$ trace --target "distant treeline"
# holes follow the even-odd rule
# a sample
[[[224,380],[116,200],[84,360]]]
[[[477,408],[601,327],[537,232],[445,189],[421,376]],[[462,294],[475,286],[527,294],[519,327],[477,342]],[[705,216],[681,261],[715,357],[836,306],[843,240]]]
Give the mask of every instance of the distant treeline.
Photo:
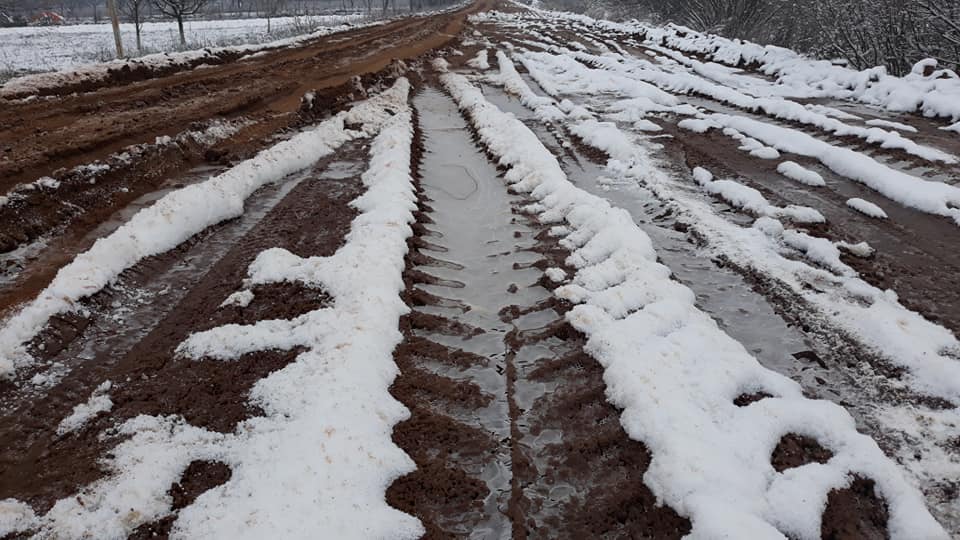
[[[694,29],[757,42],[782,46],[828,58],[845,58],[858,70],[883,64],[891,73],[899,75],[909,72],[914,63],[924,58],[936,58],[941,66],[956,69],[960,64],[960,0],[542,0],[544,5],[584,12],[590,15],[619,19],[636,17],[658,22],[674,22]]]
[[[274,16],[278,13],[285,16],[302,16],[362,11],[392,11],[427,10],[454,4],[457,0],[282,0],[211,0],[198,2],[183,0],[184,4],[200,4],[195,16],[205,18],[241,18]],[[25,25],[43,11],[52,11],[64,17],[68,23],[85,22],[103,22],[107,19],[106,0],[0,0],[0,26]],[[140,7],[142,20],[170,20],[158,7],[164,2],[144,0]],[[122,8],[126,0],[116,0]]]

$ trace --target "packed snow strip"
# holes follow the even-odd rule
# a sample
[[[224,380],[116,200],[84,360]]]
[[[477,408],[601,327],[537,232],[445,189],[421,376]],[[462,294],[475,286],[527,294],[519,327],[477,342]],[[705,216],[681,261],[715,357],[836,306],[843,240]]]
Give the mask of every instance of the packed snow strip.
[[[824,165],[839,175],[856,181],[901,204],[927,213],[950,217],[960,226],[960,188],[940,182],[927,180],[904,173],[881,163],[869,156],[846,148],[835,146],[799,131],[758,121],[747,117],[715,113],[695,119],[685,119],[678,123],[679,127],[697,132],[705,132],[711,129],[734,129],[781,151],[817,159]]]
[[[892,149],[899,149],[923,159],[951,164],[957,162],[957,157],[938,149],[916,143],[897,132],[876,127],[847,124],[838,119],[784,98],[755,97],[740,91],[734,86],[719,84],[705,78],[695,68],[692,73],[686,70],[672,70],[666,66],[633,56],[608,52],[598,55],[557,46],[545,45],[548,53],[528,53],[533,58],[565,62],[569,66],[570,62],[583,62],[602,69],[592,69],[581,65],[580,69],[594,72],[605,70],[614,72],[635,80],[654,85],[663,90],[681,94],[694,93],[750,111],[764,114],[782,120],[801,123],[838,136],[858,137],[869,143]],[[500,15],[500,21],[513,21],[522,15],[508,16]],[[686,62],[703,66],[693,59]],[[723,66],[713,65],[714,72]]]
[[[865,122],[866,125],[890,128],[911,133],[916,133],[919,131],[914,127],[903,123],[879,119],[872,119]]]
[[[619,71],[668,91],[680,93],[696,93],[745,110],[764,114],[780,120],[795,122],[807,125],[837,136],[852,136],[887,149],[898,149],[926,160],[950,164],[957,163],[957,157],[938,149],[916,143],[895,131],[890,131],[877,127],[866,127],[847,124],[838,119],[811,110],[798,103],[781,98],[758,98],[747,95],[733,88],[712,83],[696,75],[683,72],[666,72],[648,61],[627,56],[597,56],[579,52],[574,57],[608,69]]]
[[[34,299],[4,322],[0,332],[0,376],[11,376],[17,366],[33,362],[24,346],[43,328],[52,315],[78,309],[80,300],[101,290],[127,269],[146,257],[167,251],[210,226],[242,214],[246,198],[259,188],[308,167],[352,139],[374,135],[405,104],[408,83],[404,82],[337,115],[318,125],[268,149],[209,180],[174,191],[138,213],[109,236],[100,239],[89,249],[60,270],[47,288]],[[360,125],[360,129],[349,129],[347,125]]]
[[[394,88],[399,97],[372,144],[369,169],[361,176],[367,191],[351,203],[361,212],[353,221],[344,245],[330,257],[301,258],[281,248],[263,251],[249,267],[249,282],[297,281],[323,289],[333,297],[333,305],[292,321],[264,321],[248,327],[229,325],[191,336],[180,349],[183,354],[198,352],[209,361],[242,353],[227,341],[236,337],[251,351],[273,348],[280,339],[251,341],[245,332],[270,324],[307,349],[290,364],[257,382],[249,397],[265,414],[242,422],[234,433],[216,433],[188,425],[182,418],[141,416],[125,422],[117,431],[130,436],[106,463],[113,474],[60,501],[43,517],[27,513],[17,500],[0,502],[0,516],[18,530],[33,528],[43,537],[80,538],[125,538],[137,525],[170,515],[169,489],[192,460],[218,460],[231,467],[230,481],[204,493],[176,516],[171,538],[332,538],[355,539],[386,538],[415,539],[424,533],[418,520],[386,505],[384,493],[394,479],[414,469],[413,461],[391,442],[392,427],[410,414],[387,390],[397,373],[391,350],[402,340],[398,318],[409,310],[400,297],[407,238],[411,237],[416,198],[411,176],[412,113],[405,101],[409,84],[403,79]]]
[[[62,420],[58,426],[57,431],[57,435],[63,435],[77,430],[98,414],[109,411],[113,408],[113,403],[108,393],[112,385],[110,381],[105,381],[96,388],[87,402],[76,405],[70,415]]]
[[[779,207],[771,204],[758,190],[729,179],[713,180],[713,175],[704,169],[698,168],[693,172],[694,179],[707,193],[719,197],[733,206],[747,211],[757,216],[780,218],[786,218],[798,223],[825,223],[826,219],[820,212],[812,208],[794,205]],[[597,126],[595,121],[579,123],[572,128],[573,132],[589,141],[593,139],[595,134],[604,127]]]
[[[776,84],[790,90],[797,97],[826,97],[855,100],[898,112],[919,112],[929,117],[942,117],[956,120],[960,119],[960,79],[952,70],[939,68],[936,60],[927,59],[917,63],[912,72],[902,77],[891,76],[883,66],[858,71],[823,60],[815,60],[785,48],[761,45],[737,39],[733,40],[675,25],[660,27],[638,24],[637,28],[646,32],[646,41],[650,43],[663,43],[670,48],[704,55],[711,59],[731,66],[756,65],[761,72],[777,77]]]
[[[960,365],[947,351],[960,350],[960,343],[952,333],[902,306],[893,291],[882,291],[864,282],[840,260],[838,243],[833,245],[797,231],[786,231],[774,220],[760,221],[759,227],[744,228],[727,221],[702,200],[690,197],[682,182],[677,182],[651,163],[655,161],[642,142],[643,137],[630,137],[614,124],[606,122],[581,122],[583,116],[570,112],[567,122],[576,121],[571,129],[579,129],[578,135],[590,144],[608,153],[612,158],[607,167],[610,176],[643,184],[658,197],[672,205],[706,238],[710,239],[709,249],[734,261],[741,261],[763,274],[773,276],[829,317],[832,323],[856,336],[865,347],[873,349],[909,371],[904,381],[918,391],[943,398],[953,403],[960,403]],[[543,79],[556,94],[573,95],[573,89],[580,88],[580,81],[574,77],[569,87],[565,77]],[[830,273],[782,256],[782,252],[794,253],[798,249],[809,259],[835,273]],[[694,169],[695,181],[704,183],[714,180],[709,171]],[[584,107],[564,99],[562,109],[572,111],[585,111]],[[854,251],[863,253],[867,250],[856,247]]]
[[[867,216],[880,219],[884,219],[888,217],[886,213],[881,208],[875,204],[860,198],[851,198],[846,201],[846,205]]]
[[[564,119],[566,115],[554,105],[554,101],[548,97],[536,95],[523,80],[506,54],[499,49],[496,53],[499,66],[499,72],[489,77],[504,87],[507,92],[518,96],[522,104],[528,108],[535,111],[539,118],[546,122],[557,121]]]
[[[792,161],[784,161],[777,166],[777,171],[788,178],[809,186],[816,187],[824,187],[826,183],[820,174],[804,167]]]
[[[558,289],[558,294],[579,304],[567,315],[571,323],[588,336],[587,350],[604,366],[608,400],[623,410],[621,421],[630,437],[645,442],[653,457],[644,481],[662,501],[692,520],[692,537],[819,538],[821,517],[829,490],[849,485],[851,472],[873,478],[890,509],[889,529],[893,538],[948,538],[928,512],[920,495],[870,438],[859,434],[846,411],[832,403],[805,399],[798,384],[763,367],[737,342],[722,332],[711,318],[696,308],[693,292],[670,278],[670,270],[657,262],[651,242],[626,212],[570,184],[556,159],[521,121],[495,107],[462,75],[446,72],[440,78],[478,132],[482,143],[510,169],[505,176],[512,189],[528,193],[538,201],[529,208],[544,222],[566,223],[570,232],[561,242],[573,252],[567,261],[578,269],[572,283]],[[828,463],[802,466],[780,474],[770,465],[770,455],[782,436],[793,431],[815,437],[836,454]],[[739,394],[761,390],[776,396],[741,408],[732,403]]]

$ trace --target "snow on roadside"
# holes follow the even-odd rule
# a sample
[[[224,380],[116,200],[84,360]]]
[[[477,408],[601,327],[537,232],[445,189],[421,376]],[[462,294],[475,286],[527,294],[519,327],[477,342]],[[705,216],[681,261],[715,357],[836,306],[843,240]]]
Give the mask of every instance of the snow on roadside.
[[[90,63],[72,67],[63,71],[56,71],[22,76],[10,80],[0,86],[0,99],[37,93],[42,88],[53,88],[86,81],[95,81],[107,78],[109,70],[148,68],[152,70],[165,70],[176,66],[203,65],[205,60],[214,60],[223,55],[240,56],[249,56],[276,49],[298,46],[320,37],[357,28],[384,24],[387,21],[372,21],[359,25],[348,23],[321,28],[311,33],[262,43],[221,47],[209,47],[197,50],[167,53],[156,53],[130,59],[121,59],[98,63]]]
[[[0,28],[0,47],[5,53],[0,61],[0,68],[7,71],[60,71],[93,61],[97,56],[109,56],[114,47],[113,29],[108,19],[105,23]],[[330,27],[346,28],[346,24],[360,22],[364,17],[362,13],[332,14],[301,17],[273,17],[270,22],[273,33],[266,33],[268,21],[264,18],[255,18],[184,21],[186,41],[195,48],[277,41],[276,34],[289,35],[301,28]],[[180,46],[176,20],[143,22],[141,30],[141,43],[147,51],[175,51]],[[121,21],[120,28],[125,50],[128,54],[136,53],[136,38],[134,24]]]
[[[887,149],[899,149],[923,159],[951,164],[958,162],[958,158],[941,150],[914,142],[896,131],[890,131],[877,127],[866,127],[847,124],[838,119],[805,107],[799,103],[780,98],[760,98],[751,96],[731,87],[719,85],[697,75],[683,71],[667,71],[664,67],[633,56],[612,54],[596,55],[550,45],[549,52],[543,53],[527,52],[522,56],[526,59],[542,62],[550,69],[589,73],[588,78],[606,78],[605,71],[613,75],[631,80],[633,85],[640,83],[653,85],[663,91],[680,94],[695,93],[749,111],[763,114],[782,120],[801,123],[838,136],[852,136]],[[623,92],[624,85],[616,91]]]
[[[888,216],[881,208],[875,204],[860,198],[851,198],[846,201],[846,205],[870,217],[881,219],[886,219]]]
[[[376,133],[405,102],[408,84],[405,80],[390,89],[339,114],[306,131],[261,152],[254,157],[204,182],[188,186],[168,194],[149,207],[142,210],[110,235],[100,239],[89,249],[60,270],[49,285],[34,299],[2,323],[0,330],[0,377],[13,375],[16,368],[33,362],[24,345],[35,337],[53,314],[82,309],[78,301],[99,291],[143,258],[169,250],[207,227],[242,214],[245,199],[265,184],[282,180],[286,176],[310,166],[348,141]],[[345,127],[360,123],[359,131]]]
[[[848,485],[851,472],[874,478],[890,509],[890,531],[893,538],[948,538],[926,510],[923,499],[869,437],[859,434],[847,412],[833,403],[805,399],[797,383],[761,367],[740,344],[722,332],[711,318],[696,308],[693,292],[671,279],[669,269],[658,263],[650,240],[636,225],[628,213],[572,185],[554,157],[522,122],[492,105],[461,75],[445,72],[440,79],[476,128],[484,145],[509,168],[505,178],[514,190],[528,193],[539,202],[529,208],[544,222],[565,223],[571,231],[561,242],[573,252],[567,261],[578,269],[572,283],[557,292],[579,304],[567,315],[572,324],[588,336],[587,350],[604,366],[608,400],[623,410],[621,421],[630,437],[645,442],[653,457],[644,481],[659,499],[692,520],[692,535],[698,537],[819,538],[821,517],[828,490]],[[813,436],[836,453],[828,463],[804,465],[781,474],[773,469],[768,459],[780,437],[793,431]],[[775,396],[741,408],[732,403],[738,394],[762,390]]]
[[[858,71],[823,60],[812,59],[788,49],[774,46],[764,46],[741,40],[733,40],[675,25],[660,27],[638,24],[633,29],[645,31],[647,42],[662,43],[673,49],[701,54],[717,62],[729,65],[753,64],[763,73],[777,77],[776,84],[796,97],[825,97],[854,100],[897,112],[918,112],[928,117],[940,117],[955,120],[960,119],[960,79],[951,70],[939,69],[936,61],[929,59],[917,63],[912,72],[902,77],[890,76],[882,66]]]
[[[96,388],[87,402],[82,403],[75,406],[71,414],[60,422],[57,429],[57,435],[63,435],[78,430],[91,419],[101,413],[110,411],[113,407],[113,403],[108,393],[112,385],[110,381],[105,381]]]
[[[247,327],[230,325],[191,335],[181,348],[181,354],[200,351],[206,362],[229,357],[194,345],[219,346],[215,335],[228,340],[253,328],[286,323],[284,329],[306,348],[295,361],[254,384],[250,398],[265,414],[242,422],[233,433],[215,433],[190,425],[181,417],[138,416],[117,427],[118,434],[131,436],[112,451],[113,457],[104,462],[112,474],[61,500],[44,516],[25,515],[16,500],[0,501],[0,513],[9,509],[20,528],[34,527],[42,537],[125,538],[136,526],[168,515],[172,507],[166,492],[193,460],[219,460],[231,468],[229,481],[200,495],[193,504],[180,511],[171,531],[171,538],[382,538],[417,539],[424,531],[417,519],[386,505],[384,492],[394,479],[414,469],[413,461],[391,442],[392,427],[410,414],[387,390],[398,371],[391,352],[400,341],[399,316],[409,310],[400,297],[407,238],[411,236],[416,197],[411,177],[412,113],[406,101],[410,84],[401,78],[378,107],[359,105],[366,110],[349,117],[355,122],[365,117],[381,129],[371,145],[370,167],[361,177],[368,190],[351,203],[361,212],[353,221],[344,245],[329,257],[301,258],[277,247],[262,252],[248,268],[251,283],[298,281],[306,286],[321,287],[333,297],[333,304],[293,321],[261,321]],[[276,341],[247,342],[249,351],[273,348]]]

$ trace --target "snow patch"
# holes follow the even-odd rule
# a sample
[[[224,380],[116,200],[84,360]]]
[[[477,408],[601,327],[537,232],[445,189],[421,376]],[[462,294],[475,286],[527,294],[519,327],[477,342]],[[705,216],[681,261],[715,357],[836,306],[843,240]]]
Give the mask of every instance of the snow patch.
[[[243,308],[247,307],[251,303],[255,296],[251,290],[243,290],[232,293],[220,304],[220,307],[234,306]]]
[[[113,403],[108,394],[111,387],[111,381],[105,381],[96,388],[90,397],[87,402],[76,405],[71,414],[60,422],[57,429],[57,435],[63,435],[78,430],[90,420],[101,413],[110,411],[113,407]]]
[[[814,187],[824,187],[826,183],[820,174],[804,167],[792,161],[784,161],[778,165],[777,171],[781,174],[800,183]]]
[[[860,198],[851,198],[846,201],[846,205],[869,217],[881,219],[886,219],[888,216],[880,207],[875,204]]]

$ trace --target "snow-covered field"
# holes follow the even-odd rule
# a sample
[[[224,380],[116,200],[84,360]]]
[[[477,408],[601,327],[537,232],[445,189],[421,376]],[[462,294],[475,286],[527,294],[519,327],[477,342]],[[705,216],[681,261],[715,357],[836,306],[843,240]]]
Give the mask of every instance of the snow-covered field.
[[[112,60],[115,56],[112,28],[108,23],[44,27],[0,28],[0,72],[9,74],[63,70],[90,62]],[[271,32],[267,34],[267,19],[261,18],[226,20],[191,21],[184,23],[188,49],[267,42],[298,33],[309,33],[322,26],[334,26],[357,21],[362,18],[361,14],[297,17],[281,17],[270,20]],[[148,22],[143,25],[141,36],[144,54],[181,50],[176,22]],[[121,29],[125,54],[138,57],[133,24],[123,22]]]

